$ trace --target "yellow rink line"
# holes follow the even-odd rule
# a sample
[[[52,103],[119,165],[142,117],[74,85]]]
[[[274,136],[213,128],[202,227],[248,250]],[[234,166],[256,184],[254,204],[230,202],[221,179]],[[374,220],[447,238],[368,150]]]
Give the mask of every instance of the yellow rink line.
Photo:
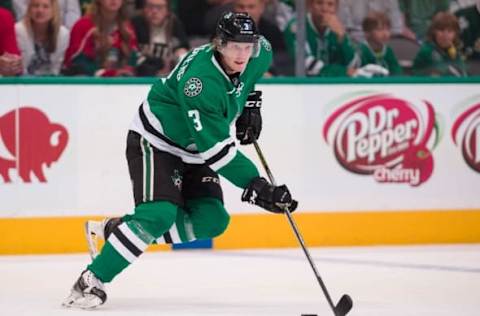
[[[452,210],[364,212],[295,213],[294,216],[308,246],[342,246],[459,243],[480,243],[480,209],[473,210]],[[37,254],[87,252],[83,232],[83,225],[86,219],[99,219],[99,217],[42,217],[40,218],[0,218],[0,254]],[[213,241],[213,248],[220,249],[288,247],[297,247],[296,240],[285,216],[267,213],[263,214],[232,214],[230,226],[224,234]],[[171,247],[154,245],[152,250],[165,250]]]

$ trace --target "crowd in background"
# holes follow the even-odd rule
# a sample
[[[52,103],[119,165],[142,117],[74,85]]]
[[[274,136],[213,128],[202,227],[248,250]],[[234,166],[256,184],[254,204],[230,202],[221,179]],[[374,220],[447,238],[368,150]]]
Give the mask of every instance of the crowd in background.
[[[294,0],[7,0],[0,0],[0,76],[51,76],[55,75],[76,76],[163,76],[169,73],[180,59],[193,47],[207,43],[214,33],[217,19],[224,11],[248,12],[256,22],[259,32],[269,40],[273,48],[274,60],[268,76],[294,76],[297,24]],[[306,0],[305,38],[305,72],[307,76],[335,77],[422,76],[448,76],[463,77],[480,74],[480,0]]]

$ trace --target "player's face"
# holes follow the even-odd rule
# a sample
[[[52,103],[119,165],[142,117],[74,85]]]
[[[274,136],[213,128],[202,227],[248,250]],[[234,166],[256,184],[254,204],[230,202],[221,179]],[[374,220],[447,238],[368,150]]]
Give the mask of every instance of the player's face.
[[[254,47],[254,43],[248,43],[232,42],[230,41],[224,46],[218,49],[222,56],[222,61],[223,65],[229,74],[243,71],[247,65],[248,62],[253,53]]]
[[[52,19],[53,15],[53,11],[52,7],[51,0],[32,0],[31,5],[30,14],[32,21],[36,24],[43,24],[47,23]]]
[[[167,0],[147,0],[145,4],[144,11],[146,19],[148,20],[151,25],[158,26],[162,25],[168,13],[168,5]]]
[[[453,46],[454,46],[455,32],[455,31],[451,29],[446,28],[442,30],[436,30],[434,33],[434,38],[436,43],[439,47],[443,49],[447,49]]]

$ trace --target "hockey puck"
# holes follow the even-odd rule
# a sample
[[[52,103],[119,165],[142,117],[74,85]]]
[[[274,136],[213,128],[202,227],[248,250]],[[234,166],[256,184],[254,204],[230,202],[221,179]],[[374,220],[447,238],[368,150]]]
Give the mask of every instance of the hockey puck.
[[[301,314],[301,316],[317,316],[317,314]]]

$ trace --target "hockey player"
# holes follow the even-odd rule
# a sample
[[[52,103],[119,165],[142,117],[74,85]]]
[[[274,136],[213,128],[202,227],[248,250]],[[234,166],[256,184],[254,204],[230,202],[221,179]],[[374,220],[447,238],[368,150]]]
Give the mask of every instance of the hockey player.
[[[246,13],[226,13],[219,20],[215,37],[211,43],[197,48],[188,53],[168,76],[153,85],[146,100],[139,108],[127,137],[127,157],[136,206],[133,213],[118,219],[104,221],[100,227],[106,237],[106,243],[100,252],[81,274],[63,305],[87,309],[94,308],[104,303],[107,298],[104,286],[142,254],[152,242],[162,239],[179,242],[200,239],[212,238],[223,233],[229,222],[229,216],[224,207],[219,174],[244,190],[241,199],[275,213],[294,211],[297,205],[286,186],[273,186],[260,176],[254,164],[238,150],[230,127],[236,124],[236,136],[242,144],[249,144],[259,137],[261,125],[259,92],[253,92],[255,83],[269,68],[272,57],[271,47],[267,40],[258,35],[254,21]]]

